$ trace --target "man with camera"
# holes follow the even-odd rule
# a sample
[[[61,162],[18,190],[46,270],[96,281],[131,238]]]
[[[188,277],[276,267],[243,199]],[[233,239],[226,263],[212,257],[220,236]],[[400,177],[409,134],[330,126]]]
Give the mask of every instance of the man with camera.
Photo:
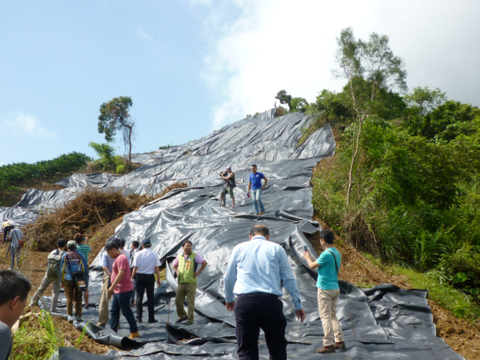
[[[227,192],[229,194],[232,200],[232,204],[231,209],[235,208],[235,200],[233,190],[236,187],[235,176],[231,168],[231,166],[229,166],[226,170],[226,172],[221,172],[220,175],[224,180],[225,182],[220,196],[221,198],[221,205],[219,206],[224,206],[226,205],[225,201]]]
[[[77,251],[77,244],[75,240],[70,240],[67,244],[68,252],[63,255],[61,262],[61,271],[62,287],[64,287],[67,300],[67,315],[73,316],[73,302],[75,302],[75,314],[77,321],[81,321],[82,311],[82,292],[85,288],[85,283],[84,276],[87,265],[85,257]]]

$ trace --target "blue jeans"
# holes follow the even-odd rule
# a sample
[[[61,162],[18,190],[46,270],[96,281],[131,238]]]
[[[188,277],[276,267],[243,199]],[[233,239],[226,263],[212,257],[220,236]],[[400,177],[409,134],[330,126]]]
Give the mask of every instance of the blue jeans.
[[[134,290],[122,293],[114,293],[113,298],[112,304],[110,312],[110,326],[112,330],[116,331],[119,324],[120,310],[129,323],[130,332],[134,332],[138,331],[137,324],[132,311],[130,307],[130,300],[133,295],[133,291]]]
[[[262,189],[251,190],[251,195],[252,197],[255,214],[259,214],[261,212],[265,212],[264,206],[262,201],[261,198],[262,193]]]
[[[15,248],[11,246],[11,269],[14,269],[15,261],[15,256],[17,259],[17,267],[20,267],[20,263],[21,247]]]

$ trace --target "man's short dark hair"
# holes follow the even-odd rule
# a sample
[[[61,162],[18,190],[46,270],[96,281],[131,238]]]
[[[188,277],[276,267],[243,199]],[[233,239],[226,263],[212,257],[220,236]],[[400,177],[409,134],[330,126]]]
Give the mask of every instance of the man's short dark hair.
[[[61,238],[57,240],[57,246],[61,248],[66,246],[67,242],[64,238]]]
[[[320,231],[320,238],[324,240],[325,240],[325,242],[329,244],[333,244],[334,240],[334,234],[332,230],[327,230],[329,229]]]
[[[75,240],[77,244],[81,244],[84,238],[82,234],[80,233],[76,233],[74,236],[74,240]]]
[[[114,248],[118,250],[119,248],[118,244],[115,242],[107,242],[107,244],[105,246],[105,250],[108,250],[109,251],[113,249]]]
[[[257,165],[256,164],[252,164],[251,167],[257,167]]]
[[[188,240],[186,240],[182,246],[183,248],[187,243],[191,243],[189,244],[192,245],[193,247],[193,245],[192,241]]]
[[[136,240],[132,242],[132,247],[137,248],[139,248],[140,244],[138,240],[137,242]]]
[[[27,298],[28,294],[31,289],[31,284],[26,276],[18,272],[10,270],[4,270],[0,272],[0,306],[5,304],[9,301],[13,299],[17,296],[20,296],[21,301],[23,301]]]
[[[270,235],[269,230],[265,225],[256,225],[252,227],[250,233],[251,236],[260,235],[265,237]]]
[[[125,239],[120,239],[120,247],[124,247],[126,243]]]

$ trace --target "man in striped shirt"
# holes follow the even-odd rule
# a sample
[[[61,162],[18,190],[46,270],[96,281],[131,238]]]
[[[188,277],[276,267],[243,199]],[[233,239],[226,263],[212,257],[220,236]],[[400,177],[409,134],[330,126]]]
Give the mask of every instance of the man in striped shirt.
[[[83,235],[79,233],[75,234],[74,239],[76,241],[77,245],[77,251],[82,254],[85,258],[86,260],[87,266],[85,270],[85,275],[86,291],[82,292],[84,293],[84,298],[85,304],[84,306],[85,310],[88,310],[89,293],[88,288],[89,281],[88,260],[89,253],[93,251],[92,250],[91,247],[87,244],[88,240],[88,237],[83,237]]]

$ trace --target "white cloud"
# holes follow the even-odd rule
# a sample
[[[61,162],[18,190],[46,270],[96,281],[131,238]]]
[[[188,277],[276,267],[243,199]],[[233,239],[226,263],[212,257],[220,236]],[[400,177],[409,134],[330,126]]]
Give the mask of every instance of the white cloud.
[[[332,2],[312,0],[235,0],[216,2],[191,0],[190,4],[195,7],[202,6],[209,14],[203,22],[203,37],[211,46],[204,58],[205,68],[200,77],[223,100],[212,108],[213,127],[217,128],[252,113],[263,111],[273,107],[275,94],[282,89],[294,96],[303,97],[312,102],[321,89],[339,90],[343,85],[343,81],[333,79],[331,73],[335,66],[336,39],[343,28],[352,27],[356,37],[366,39],[371,32],[388,35],[393,52],[405,60],[409,74],[408,81],[410,88],[417,86],[439,87],[452,98],[467,102],[476,101],[471,88],[480,91],[480,72],[475,70],[480,59],[480,51],[472,46],[472,35],[478,39],[480,23],[474,19],[480,10],[480,2],[467,1],[460,7],[447,0],[418,2],[413,0],[388,2],[381,0],[357,1],[348,0]],[[233,20],[231,13],[238,14]],[[454,49],[453,54],[447,49]]]
[[[16,134],[29,135],[38,138],[57,138],[57,133],[48,130],[41,126],[41,123],[37,117],[31,114],[18,112],[13,112],[15,113],[10,113],[6,116],[0,116],[0,119],[3,126],[8,129],[11,133]]]
[[[139,29],[137,32],[137,36],[142,40],[147,41],[152,41],[154,40],[153,36],[147,33],[146,32]]]

